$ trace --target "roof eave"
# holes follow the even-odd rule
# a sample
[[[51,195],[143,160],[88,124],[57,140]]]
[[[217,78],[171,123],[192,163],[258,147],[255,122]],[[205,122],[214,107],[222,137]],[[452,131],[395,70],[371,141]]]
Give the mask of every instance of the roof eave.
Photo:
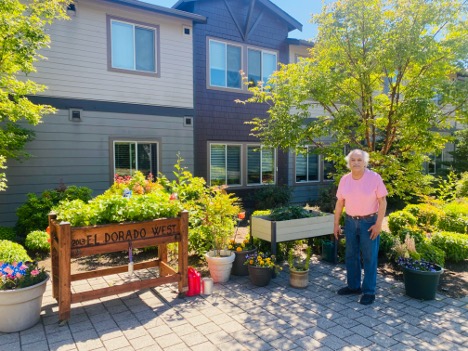
[[[169,8],[157,5],[151,4],[136,0],[100,0],[102,1],[109,2],[126,6],[162,14],[175,17],[187,19],[197,23],[206,23],[206,17],[200,15],[187,12],[173,8]]]

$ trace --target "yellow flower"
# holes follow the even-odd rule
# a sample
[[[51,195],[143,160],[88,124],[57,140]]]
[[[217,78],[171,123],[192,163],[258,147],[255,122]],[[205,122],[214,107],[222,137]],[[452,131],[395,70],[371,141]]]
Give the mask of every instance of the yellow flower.
[[[229,250],[232,250],[233,248],[232,244],[231,246],[230,244],[228,247]]]
[[[237,252],[241,252],[242,250],[242,248],[241,247],[237,247],[236,250]]]
[[[252,259],[250,259],[249,264],[253,265],[254,264],[254,260]]]

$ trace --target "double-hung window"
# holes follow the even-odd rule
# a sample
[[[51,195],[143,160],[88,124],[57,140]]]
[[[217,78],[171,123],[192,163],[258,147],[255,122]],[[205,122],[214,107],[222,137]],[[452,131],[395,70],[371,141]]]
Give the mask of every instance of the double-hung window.
[[[256,86],[261,81],[265,85],[271,75],[277,68],[277,57],[276,53],[253,49],[248,49],[248,78],[249,86]]]
[[[243,84],[241,72],[245,72],[250,86],[254,86],[261,82],[266,84],[273,72],[277,70],[278,61],[276,52],[251,47],[244,44],[223,41],[214,39],[208,39],[208,56],[207,65],[208,75],[207,79],[209,88],[220,88],[237,89],[246,92],[248,88]]]
[[[140,171],[146,176],[150,174],[154,175],[158,175],[158,144],[154,142],[134,141],[113,141],[114,161],[114,174],[123,175],[133,175],[135,171]]]
[[[228,185],[232,186],[241,185],[241,145],[217,144],[210,144],[210,185]]]
[[[241,83],[242,83],[240,72],[242,68],[241,61],[242,52],[241,47],[213,40],[209,40],[209,62],[210,84],[212,86],[242,89]]]
[[[296,172],[295,177],[297,183],[306,182],[310,182],[319,181],[319,155],[312,153],[312,148],[308,146],[304,148],[304,152],[298,153],[296,155]]]
[[[157,45],[157,26],[142,25],[120,20],[109,18],[110,38],[110,69],[138,72],[148,74],[157,74],[157,57],[156,53]]]
[[[247,185],[258,185],[275,184],[275,171],[276,159],[275,150],[271,148],[268,148],[257,145],[256,146],[249,145],[247,148]]]

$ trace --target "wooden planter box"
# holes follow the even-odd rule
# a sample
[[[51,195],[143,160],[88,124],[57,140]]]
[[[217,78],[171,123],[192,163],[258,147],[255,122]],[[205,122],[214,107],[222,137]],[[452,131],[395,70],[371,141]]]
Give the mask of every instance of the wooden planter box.
[[[53,297],[58,301],[59,313],[59,320],[63,322],[69,319],[71,303],[81,302],[111,295],[153,287],[168,283],[178,283],[179,294],[183,294],[187,290],[188,282],[187,274],[188,258],[188,211],[182,211],[177,218],[166,218],[140,222],[130,222],[81,227],[71,227],[69,222],[58,222],[54,213],[49,214],[49,223],[51,239],[52,277]],[[128,265],[125,265],[79,273],[71,274],[71,258],[83,257],[87,256],[128,250],[130,244],[132,248],[142,248],[152,246],[158,246],[159,257],[149,261],[134,264],[134,271],[155,267],[159,267],[159,277],[141,280],[132,280],[123,284],[74,293],[71,289],[71,282],[75,281],[128,272]],[[167,262],[167,243],[178,242],[178,271],[174,270]]]
[[[327,214],[319,216],[297,219],[281,221],[271,221],[268,216],[259,216],[251,217],[251,236],[259,238],[271,242],[271,250],[272,254],[276,254],[276,243],[315,237],[333,234],[334,224],[334,214]]]

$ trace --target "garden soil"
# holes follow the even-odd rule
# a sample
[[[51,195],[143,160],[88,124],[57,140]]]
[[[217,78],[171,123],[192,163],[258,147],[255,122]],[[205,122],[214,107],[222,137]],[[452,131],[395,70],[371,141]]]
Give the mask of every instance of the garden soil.
[[[440,293],[455,298],[460,298],[468,296],[468,259],[458,263],[448,263],[444,268],[444,272],[441,276],[438,289]],[[104,268],[121,265],[126,265],[128,262],[128,252],[118,252],[118,253],[98,255],[75,259],[72,259],[72,264],[71,269],[73,273],[89,271]],[[403,274],[393,262],[389,262],[384,258],[380,258],[378,269],[379,274],[391,276],[398,280],[403,281]],[[192,266],[204,276],[209,276],[207,265],[204,259],[192,254],[189,258],[189,266]],[[153,250],[135,250],[133,257],[134,262],[139,262],[154,259],[157,251]],[[247,224],[241,225],[236,230],[236,241],[242,241],[249,231]],[[40,260],[40,264],[48,271],[50,271],[51,265],[50,257]],[[389,230],[385,221],[383,230]],[[175,264],[176,267],[175,257],[169,257]]]

